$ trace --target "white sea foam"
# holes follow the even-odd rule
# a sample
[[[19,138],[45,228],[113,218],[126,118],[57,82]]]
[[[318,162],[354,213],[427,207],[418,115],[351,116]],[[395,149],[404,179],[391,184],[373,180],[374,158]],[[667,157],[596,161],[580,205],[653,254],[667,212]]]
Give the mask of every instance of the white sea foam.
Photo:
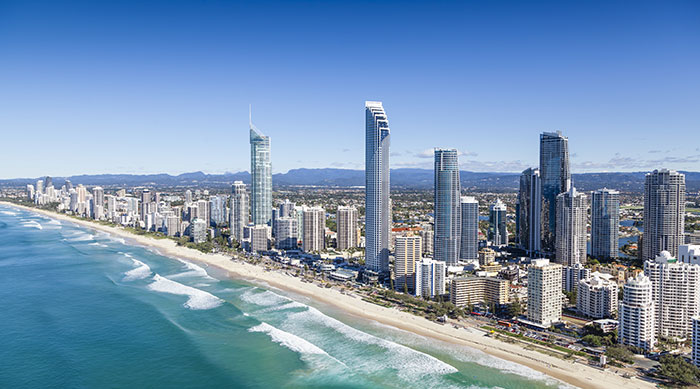
[[[50,220],[46,223],[48,224],[60,226],[62,225],[61,222],[55,219],[48,219]]]
[[[205,278],[209,280],[214,280],[218,281],[207,273],[205,269],[193,263],[178,258],[174,258],[183,264],[188,270],[184,272],[168,276],[172,278],[177,278],[193,276]]]
[[[290,302],[292,300],[282,296],[270,291],[259,292],[255,289],[250,289],[240,296],[240,298],[247,303],[265,307],[279,305]]]
[[[80,233],[75,235],[68,238],[68,241],[75,242],[92,240],[96,237],[92,234],[84,233]]]
[[[152,273],[150,267],[144,263],[138,260],[131,258],[136,268],[130,270],[125,273],[124,281],[130,281],[142,279],[149,277]]]
[[[274,327],[264,322],[249,329],[250,332],[262,332],[269,335],[273,342],[283,345],[291,350],[301,354],[308,354],[327,355],[326,352],[317,346],[302,338]]]
[[[311,306],[305,311],[290,313],[287,319],[287,323],[298,321],[307,323],[312,327],[323,325],[334,330],[348,338],[356,342],[378,346],[387,350],[388,357],[384,360],[383,366],[392,368],[399,372],[399,375],[406,379],[415,379],[425,375],[440,374],[449,374],[457,372],[456,368],[432,356],[397,343],[385,340],[356,329],[324,314]]]
[[[25,227],[34,228],[41,230],[43,229],[42,225],[36,221],[32,220],[21,221],[21,225]]]
[[[222,304],[222,300],[215,296],[205,291],[198,289],[173,281],[157,274],[153,277],[154,282],[148,285],[149,289],[160,292],[178,295],[184,295],[189,297],[188,301],[184,303],[184,307],[194,310],[203,310],[215,308]]]
[[[0,213],[11,216],[17,216],[18,214],[18,213],[10,211],[8,211],[2,210],[4,211],[0,211]]]

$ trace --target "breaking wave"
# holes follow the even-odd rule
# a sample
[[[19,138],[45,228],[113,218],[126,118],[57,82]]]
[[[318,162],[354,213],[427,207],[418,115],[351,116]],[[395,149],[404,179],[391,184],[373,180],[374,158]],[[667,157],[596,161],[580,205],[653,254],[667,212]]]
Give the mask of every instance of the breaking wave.
[[[123,281],[132,281],[146,278],[150,276],[152,272],[150,267],[144,263],[131,257],[133,263],[137,266],[133,269],[126,272]]]
[[[198,289],[173,281],[158,274],[155,274],[153,278],[154,282],[148,285],[148,288],[155,291],[172,294],[188,296],[188,300],[182,305],[186,308],[194,310],[205,310],[215,308],[221,305],[223,301],[217,297],[205,291]]]

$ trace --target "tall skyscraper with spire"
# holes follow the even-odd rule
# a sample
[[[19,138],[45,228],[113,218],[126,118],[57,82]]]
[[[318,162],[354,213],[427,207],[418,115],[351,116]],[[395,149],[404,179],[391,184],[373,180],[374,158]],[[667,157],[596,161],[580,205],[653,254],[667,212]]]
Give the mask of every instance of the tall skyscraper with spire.
[[[545,132],[540,135],[540,170],[542,201],[542,250],[548,253],[554,253],[555,249],[556,235],[556,208],[557,196],[562,193],[568,192],[571,185],[571,175],[569,161],[568,138],[564,137],[560,131],[554,133],[550,132]]]
[[[365,192],[366,190],[365,205],[366,267],[373,271],[387,273],[389,269],[389,244],[391,225],[389,157],[390,151],[390,129],[386,113],[381,102],[365,101],[366,127]]]
[[[434,223],[434,260],[443,261],[449,266],[457,264],[460,253],[461,227],[460,196],[460,180],[458,160],[458,153],[456,149],[435,149],[434,154],[435,161],[434,168],[434,212],[435,216]]]
[[[251,207],[252,221],[254,225],[271,225],[272,213],[272,179],[270,157],[270,138],[262,134],[253,124],[251,115],[249,123],[250,127],[251,163]]]

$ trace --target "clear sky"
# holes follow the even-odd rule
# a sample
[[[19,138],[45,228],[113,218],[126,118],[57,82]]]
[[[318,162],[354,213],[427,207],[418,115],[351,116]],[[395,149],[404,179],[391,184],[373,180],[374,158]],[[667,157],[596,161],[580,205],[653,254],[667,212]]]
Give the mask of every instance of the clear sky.
[[[515,172],[538,163],[538,133],[560,129],[569,139],[573,171],[642,171],[660,167],[700,171],[700,1],[556,1],[548,2],[502,1],[420,2],[312,1],[305,2],[155,1],[0,1],[0,178],[103,173],[178,173],[196,171],[215,173],[249,170],[248,105],[253,105],[253,121],[272,141],[273,172],[283,172],[296,167],[364,168],[364,100],[383,100],[392,131],[392,167],[432,167],[432,147],[458,148],[463,170]]]

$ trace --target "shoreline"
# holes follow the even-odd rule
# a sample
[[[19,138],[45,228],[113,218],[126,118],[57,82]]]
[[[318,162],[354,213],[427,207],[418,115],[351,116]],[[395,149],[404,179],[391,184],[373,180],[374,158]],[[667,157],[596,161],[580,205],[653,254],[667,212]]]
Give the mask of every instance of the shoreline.
[[[654,387],[652,383],[637,378],[627,379],[615,373],[575,362],[564,360],[537,352],[527,350],[521,346],[500,341],[487,336],[476,329],[456,329],[450,325],[444,325],[392,308],[386,308],[367,302],[356,296],[342,293],[336,289],[319,288],[316,284],[304,282],[299,278],[274,271],[266,271],[264,268],[241,261],[232,261],[230,255],[218,254],[207,254],[180,246],[172,239],[156,239],[131,233],[120,227],[99,224],[87,219],[76,219],[64,214],[1,201],[0,204],[39,214],[54,219],[70,222],[84,227],[118,236],[136,244],[157,249],[162,255],[190,260],[212,266],[223,271],[230,278],[241,279],[263,287],[274,288],[307,297],[315,301],[335,307],[347,314],[357,317],[370,320],[419,335],[453,344],[470,347],[495,357],[527,367],[570,385],[582,388],[598,388],[621,387],[625,388]]]

